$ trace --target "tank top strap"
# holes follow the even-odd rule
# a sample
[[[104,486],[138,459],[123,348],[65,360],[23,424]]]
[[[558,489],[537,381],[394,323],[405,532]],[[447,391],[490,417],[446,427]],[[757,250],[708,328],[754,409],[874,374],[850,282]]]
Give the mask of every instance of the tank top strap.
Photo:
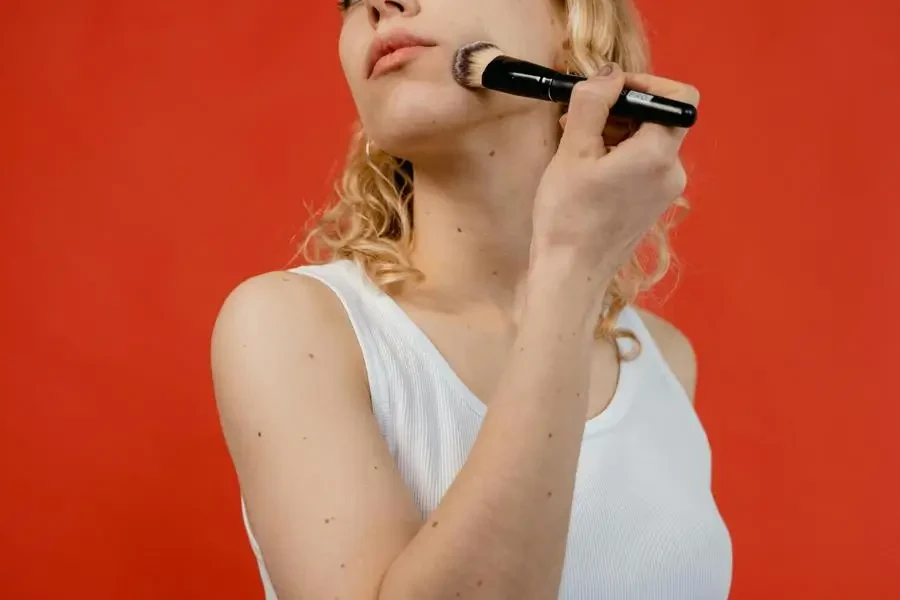
[[[393,369],[398,367],[396,354],[398,346],[396,327],[391,324],[392,316],[390,310],[386,310],[392,300],[368,279],[360,268],[351,260],[341,260],[323,264],[302,266],[290,269],[290,272],[315,279],[330,289],[340,301],[357,338],[364,362],[369,387],[372,410],[381,426],[386,428],[391,415],[389,378]]]
[[[641,355],[635,360],[637,370],[662,376],[674,394],[689,402],[686,392],[662,352],[658,344],[652,335],[640,313],[634,306],[629,305],[623,310],[618,323],[619,327],[630,330],[641,343]],[[621,347],[627,351],[628,347]]]

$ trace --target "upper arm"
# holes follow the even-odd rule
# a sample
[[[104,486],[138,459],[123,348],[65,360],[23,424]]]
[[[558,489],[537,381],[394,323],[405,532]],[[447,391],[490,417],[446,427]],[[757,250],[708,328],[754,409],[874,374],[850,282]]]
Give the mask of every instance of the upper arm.
[[[694,402],[697,376],[697,365],[696,356],[692,345],[687,337],[672,324],[660,317],[648,311],[639,309],[641,317],[667,363],[685,390],[692,403]]]
[[[373,598],[388,567],[420,528],[420,517],[390,455],[371,410],[361,351],[340,301],[323,284],[308,277],[287,273],[269,273],[244,282],[227,297],[213,331],[211,354],[214,389],[223,431],[238,477],[251,526],[280,600],[303,598]]]

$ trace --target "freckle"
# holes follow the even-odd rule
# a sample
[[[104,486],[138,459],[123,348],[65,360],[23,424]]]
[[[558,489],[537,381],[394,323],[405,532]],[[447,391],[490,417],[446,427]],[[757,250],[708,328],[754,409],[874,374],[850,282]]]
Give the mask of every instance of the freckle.
[[[378,470],[378,466],[374,466],[374,470]]]
[[[492,271],[492,276],[498,276],[498,271]]]
[[[543,141],[543,146],[547,148],[548,142],[545,138]]]
[[[496,152],[493,150],[492,149],[489,153],[489,156],[492,157],[494,156]]]
[[[552,438],[553,436],[552,432],[550,433],[548,433],[548,438]]]
[[[343,562],[340,566],[341,569],[344,569],[345,568],[345,564]]]
[[[578,154],[579,159],[580,158],[586,158],[590,153],[590,152],[587,148],[583,148],[585,149],[580,150]]]
[[[577,392],[576,394],[576,398],[580,398],[581,397],[580,392]]]
[[[521,352],[525,351],[524,350],[524,346],[522,347],[520,347],[519,350]]]
[[[549,491],[547,493],[547,498],[551,498],[552,497],[552,493],[553,492]]]
[[[456,597],[460,597],[460,592],[456,592]]]
[[[461,228],[457,228],[457,231],[461,233],[462,231],[462,229]]]
[[[438,526],[439,522],[436,521],[432,523],[432,528],[436,528]]]
[[[589,282],[593,281],[592,280],[592,279],[589,275],[587,278],[588,283]]]
[[[242,349],[243,348],[247,348],[247,344],[241,344]]]
[[[260,437],[262,437],[262,433],[260,432],[258,432],[258,437],[262,438]]]
[[[482,580],[478,580],[477,582],[477,586],[479,587],[482,586],[483,582]]]
[[[325,517],[324,522],[325,524],[329,524],[330,523],[330,519],[326,518]]]
[[[314,359],[315,357],[313,353],[309,353],[308,355],[310,359]]]
[[[305,441],[306,439],[307,441],[307,437],[305,435],[302,439]]]

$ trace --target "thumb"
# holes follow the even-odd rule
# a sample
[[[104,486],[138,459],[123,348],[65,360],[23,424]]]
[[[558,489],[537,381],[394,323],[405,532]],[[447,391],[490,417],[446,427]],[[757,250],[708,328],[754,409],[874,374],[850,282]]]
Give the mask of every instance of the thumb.
[[[577,155],[583,155],[585,151],[600,157],[606,153],[604,140],[602,135],[608,119],[611,108],[618,99],[624,86],[625,78],[621,69],[613,63],[609,63],[596,74],[574,86],[564,122],[564,131],[560,141],[560,149],[566,152],[573,152]]]

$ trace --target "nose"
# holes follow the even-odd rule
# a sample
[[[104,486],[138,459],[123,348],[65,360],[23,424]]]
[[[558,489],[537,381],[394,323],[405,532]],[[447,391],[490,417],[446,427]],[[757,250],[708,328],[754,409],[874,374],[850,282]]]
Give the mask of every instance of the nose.
[[[411,17],[419,12],[419,4],[418,0],[366,0],[369,18],[369,20],[373,27],[386,18],[397,16]]]

